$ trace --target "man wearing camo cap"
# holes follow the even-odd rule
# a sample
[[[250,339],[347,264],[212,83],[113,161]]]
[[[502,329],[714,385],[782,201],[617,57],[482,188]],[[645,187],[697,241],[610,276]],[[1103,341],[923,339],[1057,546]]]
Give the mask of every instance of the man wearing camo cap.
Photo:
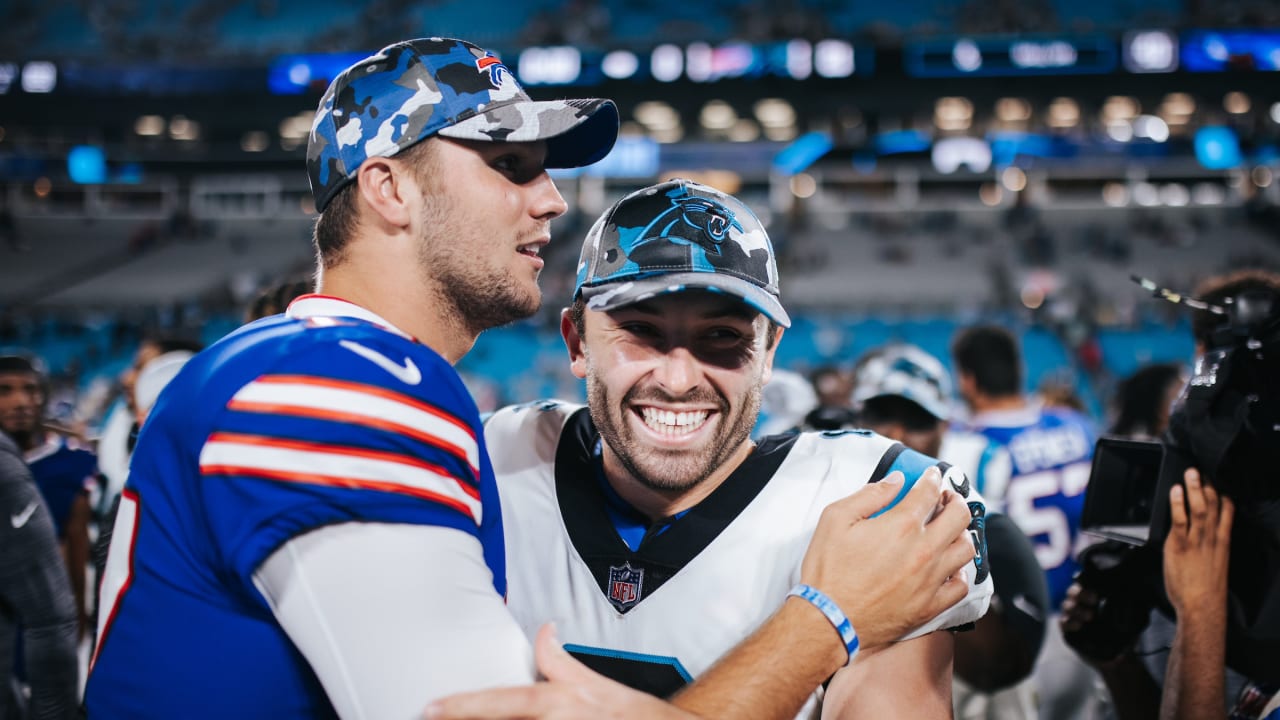
[[[550,222],[567,207],[545,170],[591,164],[609,153],[618,132],[618,110],[607,100],[533,102],[498,57],[464,41],[434,38],[397,43],[351,66],[333,81],[317,109],[306,158],[316,207],[317,293],[296,299],[285,313],[253,322],[193,358],[162,393],[141,431],[115,529],[101,592],[99,639],[85,701],[93,718],[206,718],[415,717],[432,699],[449,692],[534,680],[531,648],[503,606],[506,581],[501,515],[478,412],[453,367],[485,329],[531,315],[539,306],[540,251],[550,240]]]

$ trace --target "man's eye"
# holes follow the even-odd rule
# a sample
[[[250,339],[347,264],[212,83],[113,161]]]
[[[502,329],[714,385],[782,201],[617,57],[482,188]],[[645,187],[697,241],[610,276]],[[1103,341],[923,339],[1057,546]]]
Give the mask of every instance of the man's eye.
[[[722,342],[734,342],[742,340],[745,336],[739,331],[729,328],[717,328],[709,331],[705,336],[710,340]]]
[[[625,323],[619,326],[621,330],[630,334],[647,337],[656,336],[656,330],[650,325],[643,323]]]
[[[494,168],[504,172],[513,173],[520,167],[519,159],[512,155],[503,155],[494,160],[492,164]]]

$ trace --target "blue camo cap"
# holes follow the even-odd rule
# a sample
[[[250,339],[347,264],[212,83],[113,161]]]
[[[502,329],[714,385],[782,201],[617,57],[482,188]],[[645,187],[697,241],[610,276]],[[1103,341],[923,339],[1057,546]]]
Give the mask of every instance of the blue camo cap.
[[[518,84],[512,72],[494,54],[462,40],[427,37],[393,44],[347,68],[334,79],[320,101],[314,120],[307,151],[308,174],[317,210],[322,210],[337,192],[356,177],[359,166],[370,157],[391,157],[433,134],[466,140],[520,142],[547,140],[546,168],[566,168],[590,165],[606,156],[616,140],[619,124],[618,108],[606,99],[533,101]]]
[[[912,401],[941,422],[951,417],[950,402],[952,387],[949,374],[941,361],[915,345],[900,344],[886,347],[867,360],[858,373],[853,398],[856,406],[860,407],[870,400],[883,397],[896,396]]]
[[[740,299],[783,327],[790,327],[790,318],[780,302],[778,272],[772,244],[760,220],[739,199],[688,179],[674,179],[633,192],[618,202],[596,221],[586,237],[578,265],[574,299],[581,297],[589,310],[610,311],[663,294],[697,289],[723,293]]]

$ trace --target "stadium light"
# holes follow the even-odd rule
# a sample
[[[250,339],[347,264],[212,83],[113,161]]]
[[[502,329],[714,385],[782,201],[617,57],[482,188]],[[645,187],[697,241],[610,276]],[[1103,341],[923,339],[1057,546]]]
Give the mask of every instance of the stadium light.
[[[971,127],[973,115],[973,103],[966,98],[962,97],[942,97],[935,103],[934,123],[940,130],[949,131],[959,131]]]
[[[1159,114],[1168,125],[1186,125],[1196,110],[1196,103],[1192,96],[1184,92],[1175,92],[1166,95],[1159,109]]]
[[[1050,127],[1062,129],[1074,127],[1080,121],[1080,110],[1079,105],[1074,99],[1065,97],[1054,98],[1048,109],[1047,123]]]
[[[1027,182],[1027,178],[1025,172],[1017,167],[1012,166],[1005,169],[1001,174],[1001,183],[1007,189],[1013,192],[1020,192],[1026,188]]]
[[[1030,104],[1023,98],[1006,97],[998,100],[995,107],[997,119],[1006,123],[1015,123],[1024,122],[1030,119],[1032,113]]]
[[[701,110],[699,117],[699,121],[702,127],[709,130],[726,130],[734,126],[738,118],[732,106],[720,99],[713,99],[706,103]]]
[[[818,42],[814,47],[814,69],[820,76],[830,78],[842,78],[851,76],[856,70],[854,47],[849,43],[842,40],[827,39]]]
[[[753,107],[754,114],[761,125],[765,127],[784,127],[794,125],[796,120],[796,114],[792,106],[786,100],[778,98],[765,98],[756,102]]]
[[[1271,105],[1269,114],[1271,121],[1280,125],[1280,102],[1276,102]]]
[[[761,132],[760,127],[756,122],[750,119],[740,118],[729,130],[727,136],[730,141],[735,142],[751,142],[757,140],[760,136]]]
[[[175,115],[170,119],[169,126],[169,134],[172,139],[183,141],[193,141],[199,139],[200,135],[200,127],[198,123],[182,115]]]
[[[1132,130],[1134,136],[1151,140],[1158,143],[1166,142],[1169,138],[1170,133],[1168,124],[1161,118],[1151,115],[1141,115],[1133,121]]]
[[[1248,113],[1251,108],[1251,100],[1245,93],[1237,91],[1232,91],[1225,95],[1223,101],[1223,107],[1229,113],[1239,115]]]
[[[627,79],[633,77],[639,69],[639,59],[634,53],[624,50],[616,50],[606,54],[602,60],[601,69],[606,76],[613,79]]]
[[[1102,111],[1102,118],[1105,124],[1117,121],[1129,121],[1135,118],[1141,111],[1140,105],[1135,98],[1126,96],[1109,96],[1105,102]]]
[[[633,112],[635,119],[652,131],[666,130],[680,126],[680,118],[677,112],[667,103],[660,101],[647,101],[637,104]]]
[[[137,118],[134,125],[134,132],[140,136],[159,136],[165,132],[167,122],[162,116],[156,115],[145,115]]]
[[[684,71],[684,54],[678,46],[671,44],[663,44],[653,49],[650,60],[651,73],[655,80],[662,82],[672,82],[678,79]]]
[[[25,64],[22,69],[21,76],[21,88],[28,93],[39,94],[50,93],[55,89],[57,82],[57,68],[54,63],[45,61],[33,61]]]
[[[815,194],[817,187],[817,182],[813,177],[807,173],[801,173],[790,177],[789,187],[793,195],[798,198],[805,199],[810,197]]]
[[[264,131],[250,131],[242,134],[240,145],[243,152],[261,152],[266,150],[269,145],[269,139],[268,134]]]

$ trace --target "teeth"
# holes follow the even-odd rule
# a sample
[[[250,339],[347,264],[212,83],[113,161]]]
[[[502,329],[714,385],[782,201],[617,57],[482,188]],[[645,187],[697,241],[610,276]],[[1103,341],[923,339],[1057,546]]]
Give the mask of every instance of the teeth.
[[[536,256],[539,256],[540,246],[536,244],[531,244],[527,245],[523,245],[518,248],[519,252]]]
[[[709,414],[706,410],[678,412],[661,410],[654,408],[646,407],[641,409],[642,417],[647,426],[656,431],[670,435],[691,433],[699,428],[706,420]]]

